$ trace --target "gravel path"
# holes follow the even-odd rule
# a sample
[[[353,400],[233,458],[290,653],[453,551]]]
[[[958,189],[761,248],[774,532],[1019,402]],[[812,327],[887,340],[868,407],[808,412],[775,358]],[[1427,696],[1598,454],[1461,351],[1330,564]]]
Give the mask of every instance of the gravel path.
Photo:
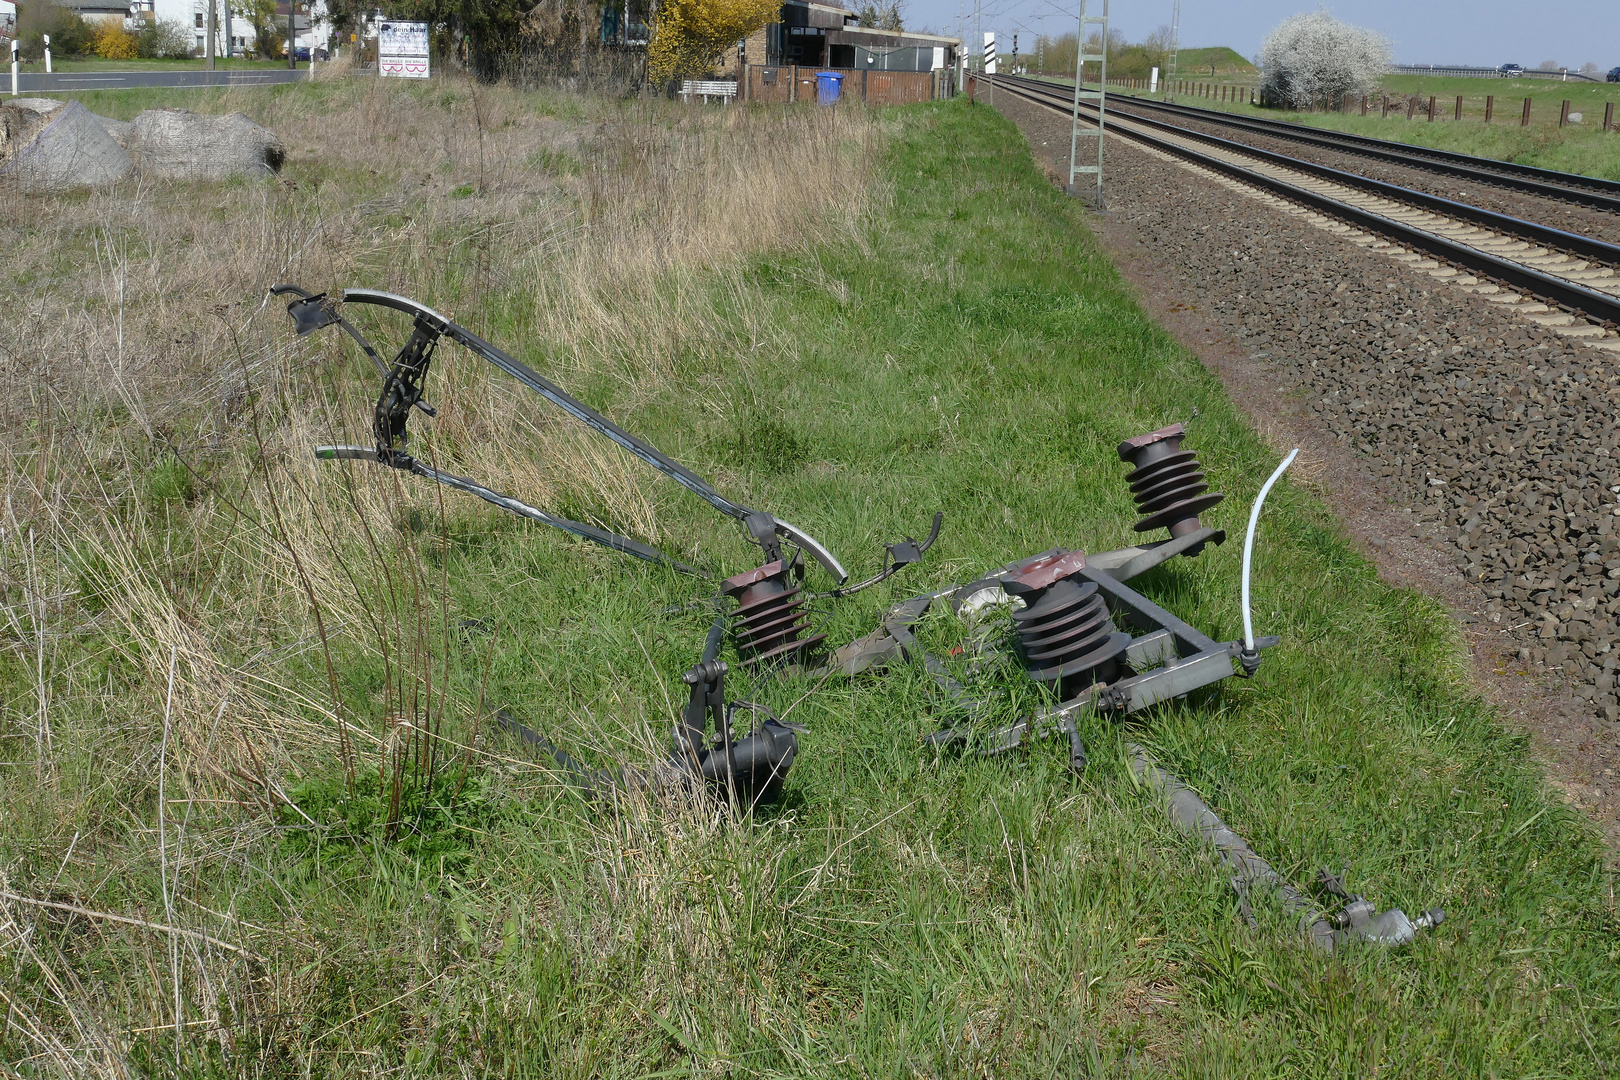
[[[1186,128],[1394,184],[1620,245],[1620,215],[1587,207],[1570,205],[1566,202],[1384,162],[1368,156],[1334,150],[1183,117],[1174,117],[1148,109],[1137,110],[1134,114],[1175,123]],[[1128,102],[1116,98],[1119,112],[1132,113]]]
[[[1108,211],[1093,226],[1161,321],[1220,375],[1262,432],[1300,442],[1315,460],[1316,482],[1389,579],[1439,597],[1457,613],[1475,650],[1476,673],[1496,700],[1536,735],[1562,788],[1620,839],[1620,701],[1615,695],[1620,623],[1620,383],[1615,354],[1586,348],[1347,241],[1115,139],[1108,144]],[[1020,125],[1040,161],[1056,179],[1069,146],[1068,119],[1002,92],[993,104]]]

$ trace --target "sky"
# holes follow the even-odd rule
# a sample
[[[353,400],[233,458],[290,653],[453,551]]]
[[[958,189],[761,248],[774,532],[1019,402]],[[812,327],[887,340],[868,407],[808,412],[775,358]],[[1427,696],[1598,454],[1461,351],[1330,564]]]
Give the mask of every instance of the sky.
[[[1620,3],[1615,0],[1437,0],[1359,0],[1354,4],[1318,4],[1302,0],[1182,0],[1181,43],[1184,48],[1226,45],[1252,59],[1266,33],[1286,16],[1322,7],[1343,20],[1380,32],[1392,41],[1395,63],[1496,66],[1510,62],[1532,67],[1551,59],[1572,70],[1592,61],[1605,71],[1620,64]],[[998,52],[1008,54],[1012,33],[1018,33],[1021,53],[1038,32],[1053,36],[1074,30],[1079,0],[978,0],[983,4],[981,26],[997,32]],[[974,0],[908,0],[903,8],[907,28],[956,35],[959,12],[970,33]],[[1173,0],[1111,0],[1110,23],[1131,41],[1139,41],[1159,25],[1171,22]],[[1090,0],[1088,14],[1100,14],[1102,0]]]

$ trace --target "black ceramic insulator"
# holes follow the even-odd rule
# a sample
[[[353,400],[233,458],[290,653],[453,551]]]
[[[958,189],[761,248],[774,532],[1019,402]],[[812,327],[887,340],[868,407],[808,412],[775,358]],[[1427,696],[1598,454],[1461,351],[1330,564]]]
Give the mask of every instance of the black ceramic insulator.
[[[809,618],[803,610],[802,590],[790,584],[787,568],[783,565],[780,570],[762,576],[757,573],[740,576],[728,583],[725,592],[738,600],[738,606],[730,618],[735,642],[743,666],[748,667],[798,659],[815,650],[825,638],[824,634],[805,636]]]
[[[1139,533],[1167,527],[1173,537],[1180,537],[1203,527],[1197,515],[1224,500],[1224,493],[1211,493],[1195,453],[1182,449],[1184,426],[1178,423],[1157,431],[1125,441],[1117,448],[1121,460],[1133,466],[1133,470],[1126,478],[1142,518],[1134,526]]]
[[[1102,596],[1094,582],[1065,578],[1034,590],[1011,578],[1004,582],[1007,592],[1024,600],[1027,607],[1012,614],[1030,677],[1039,682],[1052,684],[1063,701],[1096,682],[1112,682],[1118,673],[1119,658],[1131,641],[1130,635],[1117,632]]]

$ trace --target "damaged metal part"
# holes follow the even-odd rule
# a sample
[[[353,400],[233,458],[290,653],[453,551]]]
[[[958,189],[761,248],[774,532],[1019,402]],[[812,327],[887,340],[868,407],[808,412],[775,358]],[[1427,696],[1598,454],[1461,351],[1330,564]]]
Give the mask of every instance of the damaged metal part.
[[[1232,875],[1231,883],[1239,897],[1240,909],[1251,925],[1255,925],[1250,898],[1257,891],[1275,893],[1285,914],[1298,917],[1301,932],[1313,947],[1328,953],[1344,945],[1361,942],[1397,947],[1411,942],[1419,931],[1439,925],[1446,916],[1438,907],[1411,920],[1399,909],[1378,913],[1371,901],[1345,890],[1342,877],[1319,872],[1317,882],[1346,903],[1340,912],[1326,915],[1316,903],[1287,881],[1183,782],[1163,768],[1138,744],[1126,743],[1132,773],[1143,786],[1156,794],[1174,826],[1212,847]]]
[[[841,587],[850,576],[835,556],[816,538],[783,519],[756,511],[725,498],[705,479],[601,415],[502,350],[425,305],[397,294],[367,289],[349,289],[332,296],[311,293],[295,285],[280,284],[270,290],[273,295],[293,295],[287,309],[300,336],[331,325],[339,325],[375,363],[385,379],[374,410],[373,430],[377,445],[368,460],[405,469],[436,480],[447,474],[420,471],[403,451],[408,440],[407,421],[412,409],[436,416],[422,396],[438,339],[447,336],[514,378],[581,423],[614,442],[709,503],[720,512],[746,524],[748,533],[764,547],[762,534],[791,541],[821,564]],[[342,303],[368,304],[401,312],[413,318],[411,334],[390,365],[385,365],[376,351],[339,311]],[[644,558],[625,538],[603,533],[612,539],[608,546]],[[362,459],[361,448],[328,448],[347,452],[328,456]],[[904,564],[890,547],[889,562],[899,564],[880,573],[878,581]],[[603,543],[598,533],[567,530]],[[488,500],[511,510],[509,497]],[[564,520],[523,514],[548,523]],[[754,525],[762,518],[770,523],[764,531]],[[672,560],[660,557],[657,561],[680,566]]]
[[[593,770],[583,765],[544,736],[515,720],[504,711],[497,713],[501,726],[538,752],[552,758],[589,799],[605,798],[631,791],[658,793],[701,786],[743,810],[776,801],[798,751],[797,734],[804,728],[784,722],[753,702],[725,699],[726,664],[718,658],[726,618],[721,615],[711,626],[701,661],[681,676],[689,689],[688,701],[675,725],[669,758],[647,769]],[[747,735],[733,739],[734,720],[739,712],[759,713],[764,717]],[[708,736],[712,721],[714,737]]]

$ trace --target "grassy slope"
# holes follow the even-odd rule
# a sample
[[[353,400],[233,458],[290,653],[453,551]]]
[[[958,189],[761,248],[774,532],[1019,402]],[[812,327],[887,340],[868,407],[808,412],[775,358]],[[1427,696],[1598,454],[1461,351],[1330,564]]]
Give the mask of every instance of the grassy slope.
[[[497,758],[475,771],[476,813],[419,853],[328,843],[316,864],[299,845],[259,841],[250,860],[271,873],[193,883],[199,901],[273,929],[252,944],[272,956],[277,997],[238,1048],[273,1072],[381,1070],[547,1075],[1101,1075],[1129,1067],[1149,1074],[1263,1076],[1599,1075],[1615,1054],[1615,922],[1595,840],[1541,783],[1521,738],[1505,734],[1467,688],[1451,624],[1433,604],[1382,586],[1309,493],[1285,482],[1273,494],[1259,547],[1257,620],[1285,638],[1255,680],[1145,719],[1136,731],[1291,877],[1351,862],[1353,884],[1384,905],[1447,907],[1447,925],[1405,952],[1305,955],[1270,916],[1259,934],[1240,925],[1224,878],[1130,786],[1115,726],[1089,722],[1092,769],[1073,780],[1055,743],[1010,763],[937,760],[917,747],[939,706],[919,672],[821,688],[792,716],[809,725],[784,808],[747,827],[585,818],[564,793],[527,789]],[[772,318],[735,329],[735,350],[683,358],[685,384],[732,411],[696,410],[671,395],[640,403],[611,382],[580,389],[662,445],[850,553],[922,527],[936,506],[948,513],[939,549],[888,592],[830,605],[834,641],[865,631],[889,600],[1058,543],[1103,550],[1133,539],[1117,440],[1195,414],[1192,440],[1230,500],[1210,517],[1233,530],[1274,455],[1242,424],[1212,378],[1145,318],[1083,228],[1081,210],[1043,182],[1009,123],[959,101],[901,111],[889,171],[894,203],[862,244],[758,262],[752,281]],[[490,647],[489,693],[565,742],[625,749],[630,730],[661,719],[704,635],[701,616],[659,620],[656,610],[694,590],[637,565],[452,499],[445,570],[453,615],[501,623],[500,637],[455,660],[454,678],[475,681]],[[1219,638],[1238,634],[1236,543],[1141,579],[1138,586]],[[734,571],[748,556],[694,500],[671,499],[672,510]],[[783,709],[811,687],[803,678],[754,685],[737,678],[732,691]],[[542,363],[545,349],[497,311],[480,329]],[[1021,673],[997,672],[981,688],[1012,710],[1032,697]],[[352,662],[340,674],[358,695],[376,674]],[[142,1038],[154,1064],[170,1060],[161,1032]],[[10,840],[0,853],[51,876]],[[954,634],[943,619],[923,628],[941,646]],[[317,953],[280,942],[281,931],[319,943]],[[152,881],[123,885],[155,904]],[[468,357],[442,354],[448,376]]]
[[[1255,66],[1232,48],[1218,47],[1183,49],[1178,52],[1177,67],[1183,77],[1193,77],[1200,73],[1208,74],[1213,63],[1217,75],[1251,75],[1257,73]]]

